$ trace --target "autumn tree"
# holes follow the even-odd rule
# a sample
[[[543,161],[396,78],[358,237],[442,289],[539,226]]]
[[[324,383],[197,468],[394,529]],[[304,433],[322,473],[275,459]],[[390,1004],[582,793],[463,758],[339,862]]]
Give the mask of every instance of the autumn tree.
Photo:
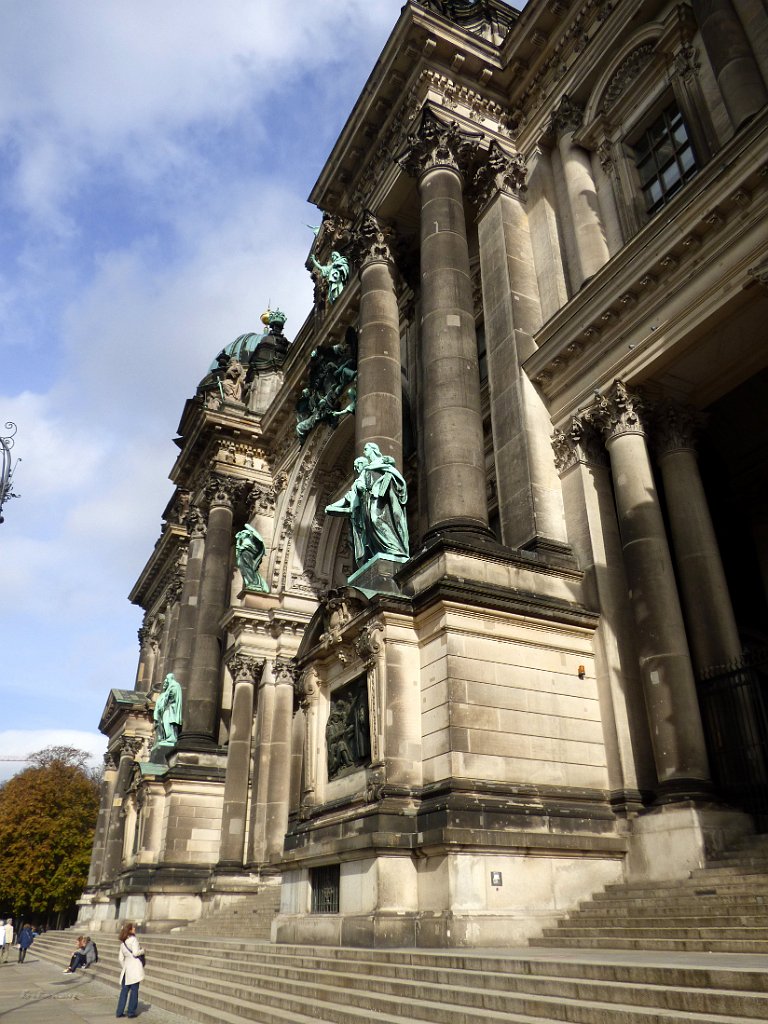
[[[85,887],[98,809],[98,777],[87,767],[88,753],[70,747],[53,746],[30,755],[31,766],[0,785],[0,906],[17,915],[22,913],[37,917],[67,910],[73,905]]]

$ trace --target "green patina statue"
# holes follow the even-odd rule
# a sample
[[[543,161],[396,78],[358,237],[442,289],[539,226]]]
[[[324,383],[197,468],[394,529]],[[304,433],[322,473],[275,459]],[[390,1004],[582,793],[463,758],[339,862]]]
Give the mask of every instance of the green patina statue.
[[[331,262],[324,265],[320,264],[312,254],[311,257],[312,263],[322,275],[327,284],[327,294],[328,300],[331,304],[339,297],[343,290],[349,275],[349,264],[347,259],[334,249],[331,254]]]
[[[180,685],[173,674],[168,674],[165,678],[160,696],[154,707],[153,717],[155,724],[155,746],[173,746],[177,743],[179,732],[182,722],[182,693]]]
[[[235,543],[235,554],[237,566],[241,573],[245,590],[254,592],[265,593],[270,593],[269,583],[259,574],[259,569],[266,552],[266,547],[263,539],[257,530],[247,522],[244,527],[236,534]]]
[[[406,517],[407,487],[391,456],[383,455],[375,443],[369,442],[364,447],[364,455],[356,458],[353,465],[357,476],[350,490],[338,501],[325,507],[328,515],[349,515],[355,561],[358,568],[378,554],[407,558],[409,554],[409,541]]]

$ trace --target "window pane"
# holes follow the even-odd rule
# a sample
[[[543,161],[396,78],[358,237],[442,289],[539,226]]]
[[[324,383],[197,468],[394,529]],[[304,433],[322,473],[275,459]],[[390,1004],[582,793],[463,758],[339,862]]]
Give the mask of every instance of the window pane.
[[[636,141],[634,148],[637,171],[648,212],[653,213],[681,188],[682,184],[696,173],[696,160],[681,113],[673,103],[650,125]]]

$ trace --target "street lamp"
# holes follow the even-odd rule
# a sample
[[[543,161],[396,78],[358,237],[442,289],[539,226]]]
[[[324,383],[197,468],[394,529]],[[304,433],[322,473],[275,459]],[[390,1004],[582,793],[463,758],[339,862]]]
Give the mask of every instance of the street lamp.
[[[17,463],[22,460],[17,459],[15,464],[12,463],[11,453],[17,428],[15,423],[8,421],[5,425],[6,436],[0,436],[0,524],[4,521],[2,514],[3,505],[9,498],[20,497],[11,490],[13,474]]]

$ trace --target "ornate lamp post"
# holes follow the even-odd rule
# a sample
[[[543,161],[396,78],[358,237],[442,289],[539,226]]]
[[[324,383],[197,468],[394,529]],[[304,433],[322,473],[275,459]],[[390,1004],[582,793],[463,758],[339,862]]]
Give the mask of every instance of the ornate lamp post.
[[[13,474],[16,465],[12,463],[11,450],[14,445],[14,439],[17,429],[15,422],[7,421],[5,425],[6,436],[0,436],[0,524],[4,521],[2,514],[3,504],[10,498],[19,497],[11,490]]]

